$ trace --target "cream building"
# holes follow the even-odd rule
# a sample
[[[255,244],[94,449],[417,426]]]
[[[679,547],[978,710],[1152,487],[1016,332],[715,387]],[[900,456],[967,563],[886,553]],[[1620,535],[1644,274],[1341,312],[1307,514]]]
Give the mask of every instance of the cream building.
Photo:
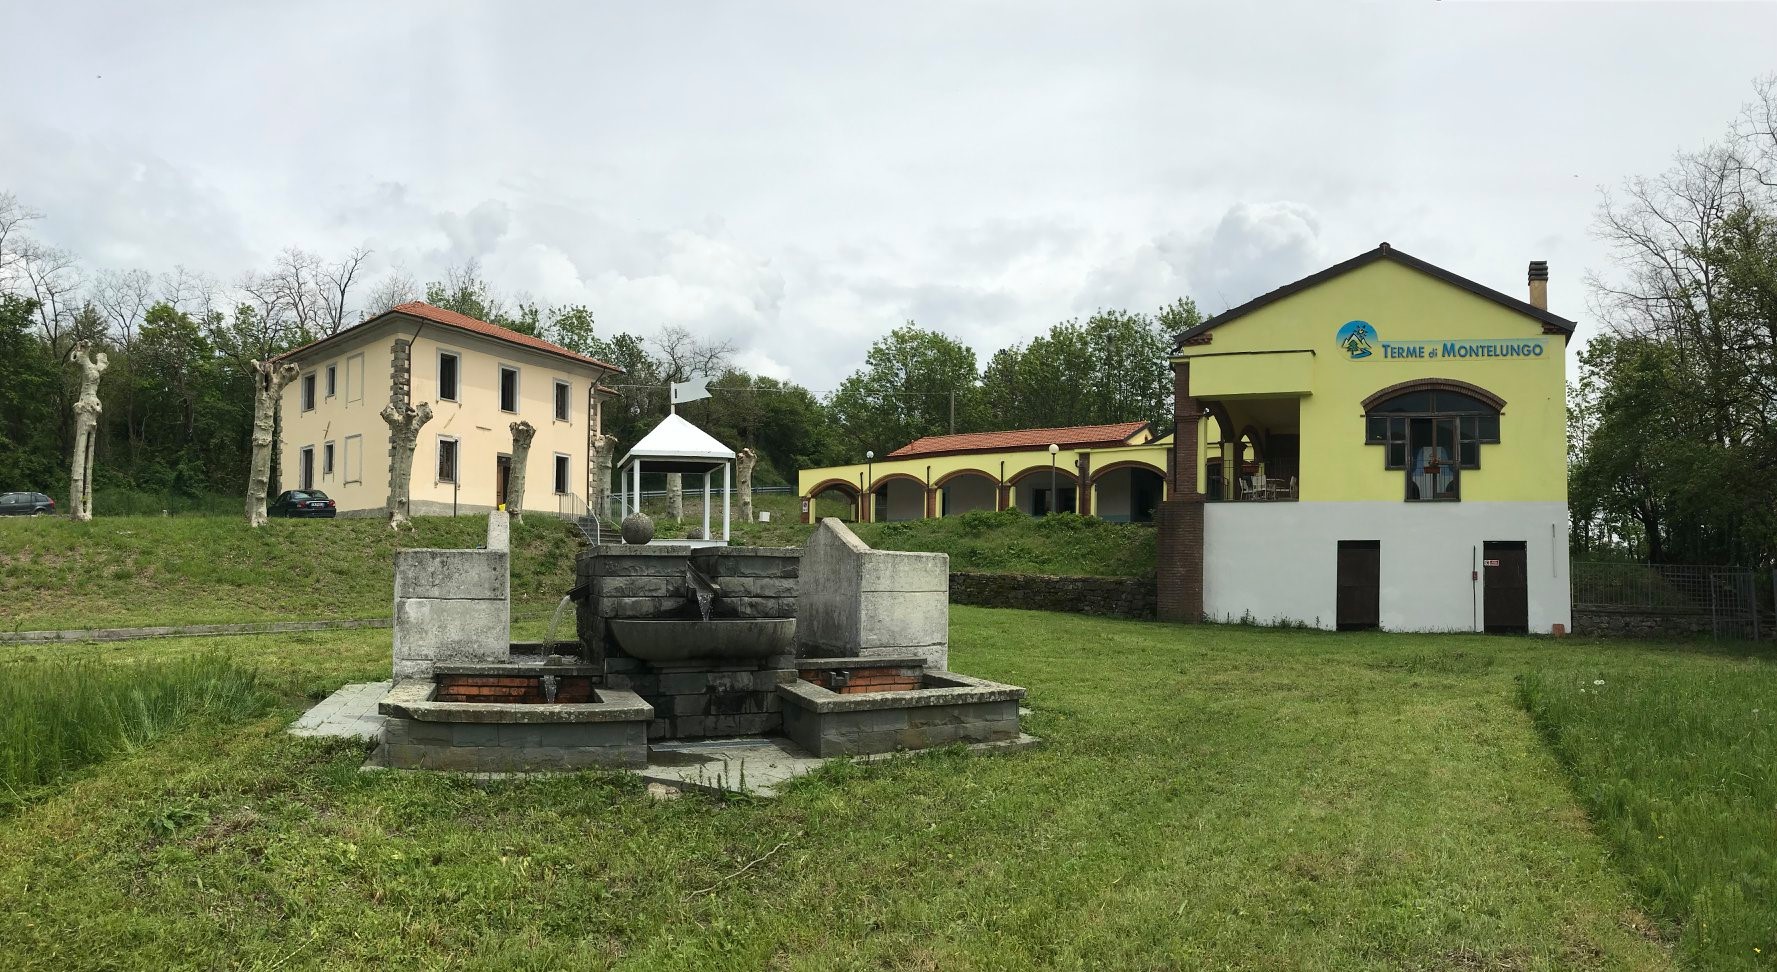
[[[420,302],[409,302],[329,338],[296,349],[282,357],[302,370],[282,394],[279,439],[280,475],[273,491],[314,487],[334,499],[341,515],[379,515],[387,506],[390,478],[390,431],[380,412],[394,400],[430,404],[434,417],[419,430],[409,496],[413,515],[485,512],[506,502],[512,458],[511,423],[527,420],[536,430],[526,465],[525,510],[564,515],[583,514],[598,471],[589,460],[589,440],[600,433],[601,404],[616,393],[599,384],[623,370],[534,337]]]

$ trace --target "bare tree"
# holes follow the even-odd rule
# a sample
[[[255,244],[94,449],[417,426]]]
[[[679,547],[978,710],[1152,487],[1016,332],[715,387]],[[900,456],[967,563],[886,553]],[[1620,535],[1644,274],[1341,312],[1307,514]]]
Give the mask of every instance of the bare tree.
[[[754,508],[752,496],[752,479],[757,460],[757,452],[748,446],[740,450],[736,458],[736,475],[739,498],[739,515],[743,522],[751,522],[754,518]]]
[[[89,521],[92,517],[92,484],[98,417],[103,410],[97,393],[101,377],[108,366],[106,353],[89,354],[90,346],[84,341],[75,344],[68,359],[81,369],[80,396],[73,406],[76,426],[75,444],[72,453],[70,481],[70,514],[76,521]]]
[[[321,266],[319,275],[320,321],[322,336],[331,336],[356,323],[361,316],[354,320],[351,302],[352,290],[371,251],[362,247],[355,247],[341,260]]]
[[[536,429],[527,421],[517,421],[508,425],[513,439],[506,499],[506,507],[514,523],[521,523],[523,518],[527,475],[528,454]]]
[[[37,316],[41,336],[59,358],[71,349],[76,315],[80,308],[80,294],[83,282],[77,260],[67,251],[43,245],[25,238],[14,247],[18,258],[14,265],[20,279],[22,292],[37,302]]]
[[[697,336],[682,326],[671,325],[663,328],[653,341],[662,371],[662,380],[668,383],[681,382],[699,374],[714,377],[726,368],[736,346],[731,341],[706,339]],[[683,519],[683,495],[682,474],[668,472],[666,479],[668,514],[675,519]]]
[[[270,359],[252,362],[255,380],[255,403],[250,470],[246,501],[246,516],[249,527],[260,527],[267,521],[266,496],[268,492],[278,406],[283,389],[299,375],[299,369],[292,363],[275,364]]]
[[[433,414],[429,403],[423,402],[416,406],[405,403],[397,404],[393,402],[384,408],[381,414],[390,429],[391,455],[390,493],[387,505],[391,530],[409,524],[409,486],[419,430],[430,420]]]
[[[402,267],[394,267],[370,290],[363,313],[367,316],[375,316],[389,311],[400,304],[418,299],[419,289],[413,277]]]
[[[9,281],[23,258],[19,248],[24,238],[24,227],[31,221],[42,218],[42,213],[26,207],[10,192],[0,193],[0,291],[10,290]]]

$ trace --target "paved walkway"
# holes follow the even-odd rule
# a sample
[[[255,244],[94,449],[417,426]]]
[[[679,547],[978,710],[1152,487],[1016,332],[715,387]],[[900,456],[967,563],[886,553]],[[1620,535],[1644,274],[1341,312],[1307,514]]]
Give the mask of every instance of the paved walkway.
[[[638,773],[646,780],[669,788],[744,793],[765,797],[775,796],[782,784],[815,770],[829,761],[811,754],[784,737],[751,737],[747,738],[658,743],[650,745],[649,766]],[[375,740],[382,734],[383,720],[376,707],[392,685],[389,681],[345,685],[287,727],[290,734],[311,737],[336,737]],[[1023,734],[1016,740],[970,745],[969,750],[984,753],[1017,750],[1040,742],[1034,737]],[[549,774],[480,774],[469,774],[480,779]],[[892,758],[896,753],[854,758],[863,761]]]
[[[308,711],[287,729],[293,735],[315,737],[340,737],[375,740],[382,734],[383,718],[377,711],[377,705],[391,688],[391,681],[347,684]]]

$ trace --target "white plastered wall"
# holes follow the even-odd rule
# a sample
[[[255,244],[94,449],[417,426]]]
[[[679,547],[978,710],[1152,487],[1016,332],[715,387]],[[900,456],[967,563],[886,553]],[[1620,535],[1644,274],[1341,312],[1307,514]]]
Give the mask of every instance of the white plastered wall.
[[[1566,530],[1569,516],[1565,503],[1519,502],[1408,503],[1396,502],[1273,503],[1209,503],[1205,509],[1204,613],[1213,621],[1237,620],[1248,614],[1261,624],[1296,622],[1328,629],[1335,627],[1337,547],[1340,540],[1377,540],[1381,549],[1380,592],[1381,627],[1388,631],[1476,631],[1484,614],[1484,584],[1470,579],[1485,541],[1526,542],[1529,631],[1547,634],[1556,623],[1572,630]]]

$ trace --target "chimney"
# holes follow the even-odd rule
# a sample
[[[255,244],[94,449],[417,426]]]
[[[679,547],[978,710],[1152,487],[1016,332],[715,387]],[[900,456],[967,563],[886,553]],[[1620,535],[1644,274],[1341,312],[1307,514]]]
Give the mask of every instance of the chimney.
[[[1548,310],[1548,265],[1546,261],[1537,260],[1529,263],[1528,273],[1529,295],[1529,303],[1538,308],[1544,310]]]

